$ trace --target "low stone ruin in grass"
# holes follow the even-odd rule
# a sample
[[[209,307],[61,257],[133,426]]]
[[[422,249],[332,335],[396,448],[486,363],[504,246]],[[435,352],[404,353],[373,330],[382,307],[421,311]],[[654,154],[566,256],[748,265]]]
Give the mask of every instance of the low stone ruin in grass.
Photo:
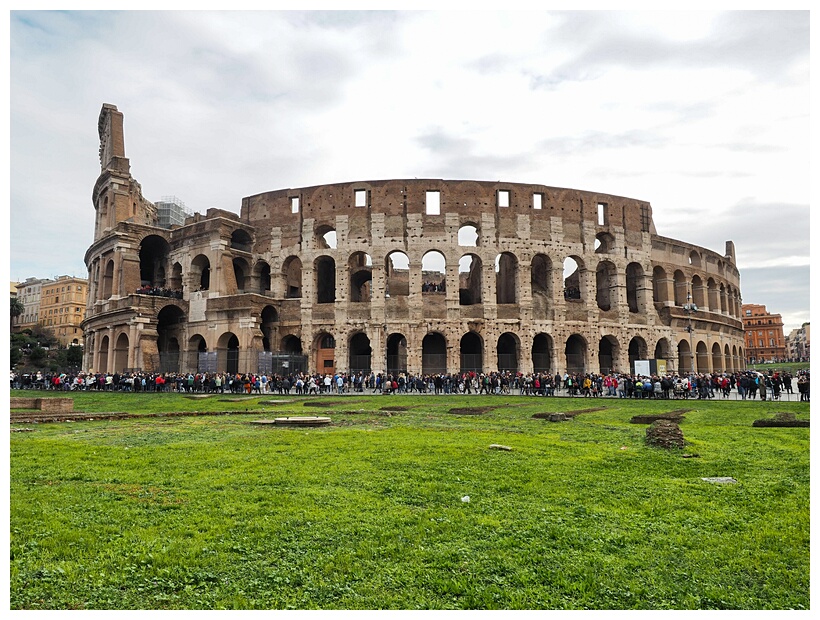
[[[761,419],[753,421],[753,427],[810,427],[809,420],[797,420],[794,413],[786,412],[778,412],[773,419]]]
[[[683,434],[677,423],[670,420],[662,419],[654,422],[646,429],[646,442],[649,446],[669,449],[679,449],[685,447],[685,442]]]
[[[596,407],[594,408],[590,408],[564,412],[547,412],[537,413],[532,416],[532,418],[539,419],[545,419],[552,422],[561,422],[570,420],[579,414],[604,410],[608,407]]]
[[[651,424],[658,420],[668,420],[679,424],[684,418],[684,414],[692,410],[690,409],[678,409],[666,413],[658,414],[634,415],[630,420],[631,423],[636,424]]]

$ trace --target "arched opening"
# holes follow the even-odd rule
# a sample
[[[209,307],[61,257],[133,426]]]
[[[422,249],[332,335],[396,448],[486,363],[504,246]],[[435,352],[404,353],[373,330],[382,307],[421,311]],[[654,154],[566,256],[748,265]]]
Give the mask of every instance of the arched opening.
[[[446,259],[442,253],[434,250],[426,252],[422,258],[422,293],[445,293],[446,289]]]
[[[596,239],[594,245],[594,251],[598,254],[608,254],[613,252],[615,248],[615,238],[611,233],[605,232],[600,232],[596,235]]]
[[[535,336],[533,340],[532,350],[533,372],[538,373],[551,373],[551,366],[553,343],[551,336],[541,333]]]
[[[316,275],[316,297],[317,303],[335,303],[335,290],[336,268],[334,259],[327,256],[322,256],[317,258],[314,264],[314,268]]]
[[[171,271],[171,275],[168,281],[168,286],[172,291],[181,293],[183,288],[182,277],[182,267],[179,262],[175,262],[172,267]]]
[[[316,337],[316,364],[317,372],[321,374],[328,374],[333,375],[335,372],[335,339],[329,333],[323,332]]]
[[[736,345],[732,347],[732,358],[733,370],[738,371],[746,366],[740,362],[739,353]]]
[[[734,362],[731,355],[730,349],[728,343],[724,347],[724,372],[734,372],[735,370]]]
[[[195,368],[200,372],[205,372],[209,365],[201,358],[200,354],[208,352],[205,338],[199,334],[194,334],[189,338],[187,350],[188,352],[188,368]]]
[[[692,279],[692,299],[694,304],[700,308],[705,307],[705,303],[704,288],[703,283],[701,279],[698,275],[694,275]]]
[[[114,351],[114,371],[121,372],[128,368],[128,359],[129,341],[128,337],[125,333],[121,333],[117,339]]]
[[[246,291],[250,270],[247,261],[241,258],[234,258],[232,262],[237,291],[241,293]]]
[[[409,258],[404,252],[398,251],[393,251],[388,254],[385,259],[385,297],[392,297],[405,296],[409,295]]]
[[[103,299],[109,299],[112,295],[113,285],[113,281],[114,261],[110,259],[106,264],[105,270],[103,278]]]
[[[666,360],[667,362],[671,361],[671,357],[670,346],[668,340],[664,338],[660,338],[656,344],[654,352],[654,359],[659,360]],[[667,373],[668,371],[671,369],[667,369]]]
[[[635,362],[638,360],[648,360],[648,347],[646,341],[640,337],[633,337],[630,341],[628,351],[629,361],[629,365],[632,372],[635,372]]]
[[[687,303],[687,297],[689,292],[688,287],[688,282],[682,271],[676,270],[674,273],[674,283],[675,305],[678,306],[682,306]]]
[[[463,335],[460,341],[460,373],[470,372],[479,373],[483,372],[483,343],[479,335],[476,332],[470,331]]]
[[[513,333],[505,332],[499,338],[497,344],[497,369],[501,372],[507,371],[517,373],[519,369],[519,344],[518,339]]]
[[[399,333],[392,333],[387,340],[387,373],[395,376],[401,373],[407,373],[407,342],[405,336]]]
[[[229,332],[222,335],[219,340],[218,349],[218,355],[224,361],[220,366],[224,367],[227,373],[235,375],[239,373],[239,342],[238,337],[234,334]]]
[[[728,314],[727,295],[725,285],[721,284],[719,293],[720,299],[720,310],[722,314]]]
[[[191,261],[191,272],[194,283],[196,290],[204,291],[209,289],[210,279],[210,264],[209,260],[206,256],[199,254]]]
[[[630,313],[637,313],[642,311],[642,300],[639,293],[642,293],[643,286],[644,272],[642,266],[638,263],[632,262],[627,265],[626,276],[626,294],[628,307]]]
[[[709,372],[709,355],[706,344],[700,340],[696,346],[697,372],[700,373],[705,373]]]
[[[664,269],[657,265],[653,270],[653,302],[661,304],[669,301],[668,294],[667,279],[667,275]]]
[[[707,281],[707,299],[709,310],[713,312],[717,312],[720,306],[719,295],[717,285],[714,279],[710,277]]]
[[[164,288],[166,285],[166,268],[170,247],[167,241],[162,237],[155,235],[150,235],[142,239],[139,252],[141,285],[159,288]]]
[[[614,369],[614,363],[617,358],[618,350],[618,340],[613,336],[609,335],[601,338],[598,344],[598,353],[599,373],[603,375],[611,373]]]
[[[290,256],[283,262],[282,272],[285,282],[285,298],[301,298],[302,294],[302,264],[300,259],[296,256]]]
[[[350,373],[369,373],[371,369],[371,361],[372,351],[369,338],[365,333],[359,332],[351,337],[349,343],[349,360],[348,369]]]
[[[482,304],[482,261],[476,254],[468,254],[461,257],[459,261],[459,304],[465,306],[478,304]]]
[[[720,345],[717,343],[712,344],[712,372],[716,373],[725,371],[721,349]]]
[[[447,372],[446,367],[446,340],[442,334],[435,332],[431,332],[426,335],[422,342],[422,375],[443,374]]]
[[[678,344],[678,373],[682,375],[694,372],[693,359],[689,342],[686,340],[681,340]]]
[[[587,344],[583,337],[577,334],[573,334],[567,339],[565,347],[565,352],[567,367],[567,373],[574,375],[577,374],[584,374],[586,366]]]
[[[464,247],[477,247],[479,237],[477,225],[469,224],[463,224],[458,231],[458,245]]]
[[[548,314],[552,304],[552,263],[550,258],[543,254],[536,254],[531,261],[531,281],[533,316],[534,319],[547,319],[551,318]]]
[[[291,354],[302,354],[302,343],[300,338],[294,335],[288,335],[283,338],[281,343],[281,347],[283,351]]]
[[[230,245],[231,249],[249,253],[252,252],[252,239],[250,235],[246,230],[238,229],[233,231],[231,235]]]
[[[496,295],[496,304],[513,304],[517,303],[518,273],[518,261],[515,255],[509,252],[504,252],[497,255],[495,259]]]
[[[366,252],[356,252],[351,255],[348,263],[350,276],[350,302],[369,302],[371,299],[372,277],[372,259]]]
[[[616,294],[617,278],[615,265],[609,261],[600,261],[596,269],[596,302],[600,310],[607,311],[613,308],[617,299]]]
[[[184,332],[185,316],[182,310],[174,305],[167,305],[160,310],[157,321],[157,345],[159,356],[159,367],[161,372],[180,372],[180,347],[179,342],[183,340]]]
[[[254,268],[253,275],[254,281],[258,283],[258,292],[263,295],[271,291],[272,282],[270,265],[266,261],[258,260]]]
[[[272,343],[276,342],[276,330],[278,326],[279,318],[276,308],[270,305],[266,305],[261,312],[261,329],[263,336],[262,342],[264,351],[272,351]]]
[[[99,372],[108,372],[109,339],[107,335],[102,337],[100,343],[98,359],[99,361]]]
[[[690,252],[688,262],[693,267],[701,267],[701,258],[698,252],[694,250]]]
[[[337,234],[335,229],[329,225],[321,225],[316,227],[316,241],[317,247],[325,249],[337,249]]]
[[[564,299],[568,301],[578,301],[582,299],[581,263],[579,258],[570,256],[564,259],[563,263]]]

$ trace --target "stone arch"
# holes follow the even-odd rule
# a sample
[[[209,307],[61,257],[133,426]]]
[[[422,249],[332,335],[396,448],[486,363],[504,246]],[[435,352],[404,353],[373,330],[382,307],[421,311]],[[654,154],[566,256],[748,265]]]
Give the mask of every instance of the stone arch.
[[[348,262],[350,283],[350,302],[370,302],[372,289],[372,260],[369,254],[359,251],[351,254]]]
[[[709,310],[713,312],[718,312],[720,305],[719,294],[715,280],[713,278],[709,277],[707,281],[707,301]]]
[[[225,332],[219,338],[217,342],[217,364],[219,369],[222,369],[229,374],[235,375],[240,372],[239,368],[240,346],[238,337],[233,332]]]
[[[611,261],[603,260],[598,263],[596,270],[596,302],[600,310],[607,311],[613,309],[617,302],[617,271],[615,265]]]
[[[316,367],[318,374],[328,374],[333,375],[335,372],[335,340],[331,334],[325,331],[320,331],[315,337],[313,346],[315,353]]]
[[[139,252],[141,285],[162,288],[166,286],[166,266],[168,262],[170,247],[166,239],[158,235],[148,235],[141,240]]]
[[[460,356],[460,373],[470,372],[479,373],[483,372],[483,341],[481,337],[477,332],[470,330],[461,337],[459,346]]]
[[[443,253],[437,250],[428,250],[422,257],[422,278],[421,293],[444,293],[446,286],[446,259]]]
[[[316,276],[316,303],[320,304],[325,303],[334,303],[336,299],[335,291],[336,269],[335,260],[329,256],[324,255],[315,259],[314,264],[314,269]]]
[[[288,353],[301,355],[303,351],[301,339],[295,335],[290,334],[283,337],[281,343],[281,350]]]
[[[693,371],[693,358],[690,345],[687,340],[680,340],[678,344],[678,374],[683,375],[688,374]]]
[[[644,360],[648,359],[648,346],[643,337],[635,336],[630,341],[628,348],[629,367],[632,372],[634,372],[635,362],[637,360]]]
[[[475,254],[465,254],[459,261],[459,305],[474,305],[482,303],[482,277],[483,265],[480,257]]]
[[[667,276],[666,271],[660,266],[655,266],[653,270],[653,302],[661,304],[670,301],[668,297]]]
[[[584,275],[586,271],[584,261],[576,255],[566,256],[562,263],[564,288],[563,293],[565,301],[583,301],[584,297]]]
[[[545,333],[539,333],[533,338],[532,351],[533,372],[538,373],[550,373],[552,368],[553,340],[551,336]]]
[[[479,228],[477,224],[472,222],[466,222],[460,226],[457,237],[458,245],[462,247],[477,247],[479,244],[480,235],[479,234]]]
[[[585,338],[579,334],[572,334],[567,339],[565,345],[566,372],[570,374],[583,374],[586,372],[587,346],[587,342]]]
[[[336,230],[333,226],[326,224],[321,224],[315,227],[315,239],[317,247],[323,249],[337,249],[337,234]]]
[[[599,373],[605,375],[614,371],[619,354],[620,346],[616,337],[612,335],[605,335],[600,340],[598,346],[598,351]]]
[[[178,262],[174,262],[171,269],[171,274],[168,280],[168,286],[171,290],[181,292],[183,288],[182,271],[182,265]]]
[[[190,336],[188,340],[187,350],[188,354],[188,368],[195,368],[199,369],[199,354],[204,353],[208,351],[206,339],[202,335],[197,333]]]
[[[734,372],[735,368],[728,343],[724,347],[724,366],[723,370],[726,372]]]
[[[100,340],[100,343],[98,351],[99,369],[100,372],[108,372],[109,340],[108,335],[104,335]]]
[[[701,278],[696,273],[692,278],[691,284],[692,296],[692,301],[698,308],[702,308],[706,307],[703,282]]]
[[[497,342],[497,370],[501,372],[507,371],[517,373],[520,367],[520,341],[517,335],[511,332],[505,332],[500,335]]]
[[[616,243],[615,237],[609,232],[602,231],[602,232],[597,233],[594,245],[594,252],[597,254],[609,254],[614,252]]]
[[[737,371],[741,370],[744,366],[740,364],[740,360],[737,346],[733,345],[732,349],[732,353],[733,369]]]
[[[709,372],[709,355],[707,345],[703,341],[699,341],[696,346],[696,365],[698,373],[705,373]]]
[[[349,358],[348,362],[348,370],[351,374],[360,372],[367,373],[371,371],[371,364],[372,350],[369,337],[362,331],[358,331],[350,336],[348,343]]]
[[[266,261],[259,259],[255,264],[252,273],[252,280],[256,283],[258,292],[263,295],[270,292],[272,289],[272,281],[270,265]]]
[[[242,229],[237,229],[232,232],[230,240],[230,248],[236,250],[249,253],[252,252],[253,247],[253,242],[250,234],[246,231]]]
[[[676,270],[674,273],[674,284],[675,306],[682,306],[687,303],[687,299],[689,292],[689,284],[682,270]]]
[[[114,262],[112,258],[106,262],[103,278],[103,299],[109,299],[113,293],[113,282]]]
[[[403,251],[395,250],[388,253],[385,258],[385,297],[392,297],[405,296],[409,295],[409,257]]]
[[[262,342],[264,351],[272,351],[272,343],[276,342],[276,336],[275,332],[279,322],[279,314],[276,308],[271,305],[266,305],[262,310],[260,317],[261,319],[261,330],[263,335]]]
[[[244,258],[236,257],[232,259],[233,272],[235,279],[237,292],[241,293],[246,291],[248,287],[248,282],[250,275],[250,268],[248,263]]]
[[[642,266],[636,262],[632,262],[627,265],[626,274],[626,297],[628,308],[630,313],[637,313],[645,311],[644,292],[644,271]]]
[[[502,252],[496,256],[495,261],[496,295],[496,304],[513,304],[517,303],[518,287],[518,260],[514,253],[508,252]]]
[[[208,290],[210,283],[210,262],[207,256],[200,254],[195,256],[191,263],[191,272],[196,290]]]
[[[552,274],[552,262],[548,255],[539,253],[532,258],[530,270],[531,274],[531,283],[533,314],[533,319],[547,319],[552,318],[548,315],[553,303],[552,297],[553,293]]]
[[[712,345],[712,371],[717,373],[725,370],[721,348],[718,342]]]
[[[170,304],[163,307],[157,315],[157,348],[159,355],[159,368],[161,372],[180,372],[180,342],[183,341],[186,318],[182,309],[175,305]]]
[[[693,267],[701,267],[701,258],[700,253],[695,250],[689,252],[688,263]]]
[[[284,296],[289,299],[298,298],[302,298],[302,264],[301,259],[297,256],[291,254],[284,262],[282,268],[282,273],[285,287]]]
[[[447,372],[447,345],[445,336],[438,332],[428,332],[422,340],[422,375],[443,374]]]
[[[114,350],[114,363],[113,367],[115,372],[120,372],[125,370],[128,366],[129,340],[127,334],[121,332],[117,338]]]
[[[671,361],[671,348],[668,339],[664,338],[660,338],[657,342],[655,347],[654,354],[654,359],[658,360],[662,360]]]
[[[391,333],[387,338],[387,373],[395,376],[401,373],[407,373],[407,361],[408,349],[406,337],[400,333]]]
[[[728,310],[726,288],[722,282],[719,287],[720,307],[720,312],[723,314],[727,314]]]

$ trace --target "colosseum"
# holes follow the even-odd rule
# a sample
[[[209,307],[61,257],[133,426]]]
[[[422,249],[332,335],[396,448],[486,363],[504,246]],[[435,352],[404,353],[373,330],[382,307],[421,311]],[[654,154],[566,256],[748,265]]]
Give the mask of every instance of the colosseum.
[[[606,194],[534,184],[428,179],[365,181],[276,190],[242,198],[240,214],[214,208],[187,218],[182,225],[160,226],[156,205],[146,200],[125,156],[123,116],[114,105],[104,104],[98,120],[101,172],[91,195],[96,213],[94,239],[85,256],[91,285],[85,322],[85,366],[95,371],[315,373],[356,372],[425,374],[504,370],[519,372],[632,372],[637,360],[649,360],[659,372],[713,372],[738,370],[744,366],[740,284],[733,243],[727,240],[724,254],[656,234],[649,202]]]

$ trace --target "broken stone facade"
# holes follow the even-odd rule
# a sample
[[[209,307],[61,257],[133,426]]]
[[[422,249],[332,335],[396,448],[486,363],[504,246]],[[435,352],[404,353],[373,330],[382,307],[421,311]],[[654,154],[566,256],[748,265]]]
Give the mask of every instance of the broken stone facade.
[[[506,370],[524,372],[629,372],[635,360],[664,360],[667,371],[729,371],[743,368],[744,351],[739,274],[732,242],[727,242],[725,255],[656,234],[649,202],[592,192],[530,184],[430,179],[367,181],[278,190],[242,198],[240,215],[214,208],[186,219],[184,226],[158,227],[156,207],[144,199],[125,156],[122,115],[115,106],[104,104],[99,119],[101,174],[94,188],[95,238],[85,257],[91,286],[85,323],[86,367],[98,371],[119,371],[320,372],[357,371],[425,373]]]

